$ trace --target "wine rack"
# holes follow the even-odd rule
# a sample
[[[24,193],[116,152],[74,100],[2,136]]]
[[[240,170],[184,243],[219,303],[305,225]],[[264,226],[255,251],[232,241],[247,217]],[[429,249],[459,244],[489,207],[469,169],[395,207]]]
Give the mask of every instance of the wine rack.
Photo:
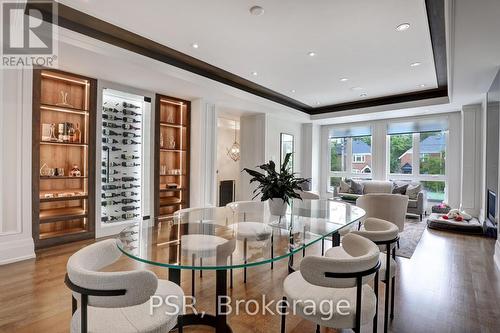
[[[129,221],[139,221],[142,217],[142,166],[143,162],[142,155],[143,121],[144,101],[127,98],[119,92],[106,88],[103,93],[102,126],[102,142],[101,183],[101,223],[108,224]]]
[[[189,184],[190,166],[189,162],[190,146],[190,102],[188,101],[161,95],[156,95],[155,130],[155,216],[158,222],[171,219],[175,211],[184,208],[189,207]]]
[[[95,79],[56,70],[36,69],[33,73],[33,154],[32,158],[33,204],[32,231],[36,249],[83,239],[93,238],[95,233],[95,168],[95,113],[97,83]]]

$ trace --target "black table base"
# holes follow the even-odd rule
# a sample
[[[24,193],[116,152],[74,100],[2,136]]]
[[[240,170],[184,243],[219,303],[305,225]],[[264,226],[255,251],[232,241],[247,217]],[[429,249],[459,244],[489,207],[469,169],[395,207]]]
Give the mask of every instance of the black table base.
[[[209,326],[215,328],[216,333],[232,333],[232,329],[227,322],[227,306],[225,305],[220,306],[219,300],[227,296],[227,269],[216,270],[216,298],[215,315],[207,314],[196,314],[192,313],[183,315],[183,326],[189,326],[200,325]],[[169,280],[180,286],[181,277],[181,273],[180,269],[173,268],[169,268]],[[221,311],[219,313],[219,306]]]

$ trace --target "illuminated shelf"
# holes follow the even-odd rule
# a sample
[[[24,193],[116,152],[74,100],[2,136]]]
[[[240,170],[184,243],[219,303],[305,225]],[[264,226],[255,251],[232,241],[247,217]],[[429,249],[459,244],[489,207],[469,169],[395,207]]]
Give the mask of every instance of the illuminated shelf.
[[[87,211],[80,207],[72,207],[70,208],[56,208],[50,209],[40,210],[40,223],[49,223],[58,221],[62,221],[75,220],[81,218],[87,217]]]

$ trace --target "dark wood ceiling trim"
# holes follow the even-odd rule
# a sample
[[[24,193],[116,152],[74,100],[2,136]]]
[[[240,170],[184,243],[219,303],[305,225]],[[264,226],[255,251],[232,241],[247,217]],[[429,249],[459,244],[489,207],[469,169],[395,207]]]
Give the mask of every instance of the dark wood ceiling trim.
[[[399,103],[403,103],[422,100],[446,97],[448,96],[447,88],[437,88],[423,91],[413,92],[390,96],[370,99],[326,106],[314,108],[310,113],[312,115],[349,110],[365,108],[385,105],[389,105]]]
[[[183,53],[82,12],[65,5],[58,3],[58,25],[65,28],[113,45],[188,71],[289,107],[310,114],[316,114],[378,106],[447,96],[447,72],[445,22],[444,11],[444,0],[425,0],[426,5],[437,77],[438,85],[437,89],[422,91],[331,105],[314,108],[308,105],[236,75]],[[45,12],[51,11],[52,7],[29,0],[26,9],[33,8]],[[44,15],[45,18],[52,15]]]
[[[425,2],[428,20],[431,41],[433,52],[436,76],[439,89],[448,86],[447,69],[446,35],[445,18],[445,7],[444,0],[426,0]]]

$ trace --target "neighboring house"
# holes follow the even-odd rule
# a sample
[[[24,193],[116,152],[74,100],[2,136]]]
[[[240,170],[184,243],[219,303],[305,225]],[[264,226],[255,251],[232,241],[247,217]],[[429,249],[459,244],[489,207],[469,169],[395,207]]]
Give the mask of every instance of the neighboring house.
[[[357,173],[371,173],[371,146],[364,142],[360,140],[352,140],[352,172]]]
[[[433,157],[441,157],[445,151],[446,144],[444,135],[432,135],[423,140],[420,144],[420,158]],[[411,174],[412,172],[413,148],[411,148],[398,157],[400,167],[402,173],[407,174]]]

